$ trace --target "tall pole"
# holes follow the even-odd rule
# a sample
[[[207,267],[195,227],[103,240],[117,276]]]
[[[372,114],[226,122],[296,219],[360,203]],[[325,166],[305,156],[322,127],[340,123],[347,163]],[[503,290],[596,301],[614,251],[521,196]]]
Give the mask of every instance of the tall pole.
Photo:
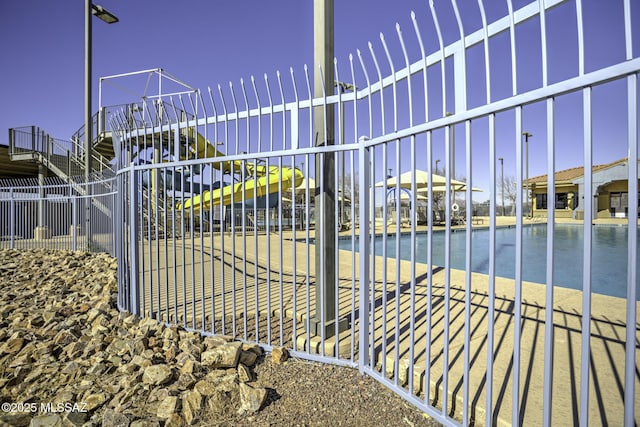
[[[334,179],[335,171],[335,157],[333,153],[315,155],[316,188],[315,193],[316,230],[315,243],[316,309],[315,316],[310,322],[313,334],[327,337],[335,335],[336,305],[336,284],[335,259],[336,253],[335,240],[336,232],[335,201],[336,191]],[[334,58],[334,0],[314,0],[314,96],[319,97],[323,94],[333,94]],[[333,106],[315,107],[314,114],[314,133],[317,146],[335,145],[335,111]],[[347,326],[339,325],[338,332]],[[322,69],[322,76],[318,67]]]
[[[528,144],[529,138],[534,135],[526,131],[521,134],[525,137],[526,166],[526,189],[527,201],[529,209],[529,216],[532,217],[532,203],[529,188],[529,153]]]
[[[345,153],[343,150],[341,153],[341,184],[340,195],[341,193],[340,202],[340,215],[341,223],[344,223],[345,219],[344,198],[345,200]],[[340,106],[340,120],[341,144],[345,145],[344,112],[344,103],[342,102]],[[341,94],[345,93],[348,90],[352,91],[357,89],[354,85],[350,83],[340,82],[336,81],[335,83],[338,87]]]
[[[505,216],[504,194],[504,160],[501,156],[498,160],[500,161],[501,165],[501,196],[502,212],[502,216]]]
[[[91,187],[89,183],[91,171],[92,131],[91,102],[92,49],[92,0],[85,0],[85,65],[84,69],[85,89],[85,98],[84,103],[85,111],[85,127],[84,156],[85,160],[84,164],[86,185],[85,218],[87,246],[87,250],[90,250],[91,240],[91,224],[90,220],[91,204]]]

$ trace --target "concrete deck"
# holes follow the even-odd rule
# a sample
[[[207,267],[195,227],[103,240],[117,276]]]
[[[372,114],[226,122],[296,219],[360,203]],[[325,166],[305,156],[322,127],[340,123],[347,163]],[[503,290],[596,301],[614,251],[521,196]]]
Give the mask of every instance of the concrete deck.
[[[471,416],[480,426],[485,424],[488,350],[494,356],[493,389],[493,425],[511,425],[514,330],[514,280],[496,278],[494,311],[490,313],[489,282],[486,275],[472,273],[471,289],[465,289],[464,271],[450,270],[449,292],[446,288],[446,271],[434,267],[431,288],[426,264],[417,264],[413,290],[410,263],[406,261],[384,260],[377,256],[374,267],[375,286],[372,291],[373,320],[372,344],[376,368],[395,378],[394,357],[399,356],[398,383],[404,386],[413,375],[414,393],[422,399],[429,383],[428,400],[440,408],[443,400],[443,361],[445,345],[448,341],[449,370],[447,395],[449,412],[460,419],[462,411],[465,298],[468,290],[470,301],[470,403]],[[238,338],[254,340],[258,334],[260,342],[322,352],[319,338],[310,336],[305,329],[305,320],[315,312],[315,275],[314,247],[294,240],[292,232],[284,232],[282,241],[276,233],[236,235],[188,236],[175,242],[162,240],[145,242],[141,249],[145,282],[152,285],[141,290],[145,296],[144,313],[154,312],[158,318],[217,333],[230,334],[234,329]],[[589,421],[591,425],[623,425],[623,412],[626,300],[592,294]],[[582,292],[556,287],[554,293],[553,418],[567,425],[578,423],[580,383]],[[544,351],[546,306],[544,285],[524,282],[522,290],[521,366],[519,398],[523,425],[538,425],[542,423]],[[349,329],[339,334],[339,356],[358,361],[359,255],[340,250],[338,260],[338,286],[339,316],[349,318]],[[640,319],[635,322],[636,348],[636,396],[640,395]],[[488,349],[488,318],[493,315],[495,322],[493,352]],[[335,337],[325,341],[324,353],[335,354]],[[498,217],[498,226],[513,225],[515,219]],[[635,399],[636,419],[640,420],[640,399]],[[410,353],[411,322],[413,326],[413,357]],[[444,330],[446,312],[450,331],[446,337]],[[304,232],[295,232],[296,239],[305,238]],[[614,223],[622,221],[613,219],[597,223]],[[411,309],[412,291],[416,295]]]

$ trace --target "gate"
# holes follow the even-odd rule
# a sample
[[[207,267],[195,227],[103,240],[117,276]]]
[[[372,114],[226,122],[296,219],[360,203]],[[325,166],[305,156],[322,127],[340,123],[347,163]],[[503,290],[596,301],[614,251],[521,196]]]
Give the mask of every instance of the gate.
[[[408,35],[398,26],[393,45],[383,36],[365,52],[357,51],[343,69],[336,60],[332,78],[341,89],[334,94],[314,92],[310,69],[218,87],[204,92],[189,90],[151,98],[110,118],[119,159],[116,248],[119,257],[120,308],[208,334],[226,334],[270,348],[285,345],[298,357],[359,368],[441,422],[450,425],[550,425],[557,419],[563,423],[635,425],[640,404],[635,392],[639,382],[637,265],[638,171],[638,76],[640,60],[633,50],[635,2],[616,2],[621,58],[595,66],[587,59],[590,28],[580,1],[549,0],[530,3],[515,11],[508,0],[508,15],[488,24],[482,1],[477,1],[481,29],[468,33],[455,0],[449,11],[457,23],[458,38],[447,46],[433,1],[427,18],[412,14]],[[627,238],[622,244],[627,262],[622,298],[594,292],[594,224],[599,212],[594,154],[609,142],[595,131],[601,101],[622,115],[628,201]],[[574,123],[576,165],[584,168],[575,215],[583,218],[570,232],[584,237],[573,266],[557,265],[558,208],[552,203],[537,219],[524,214],[532,190],[528,166],[543,165],[548,199],[553,201],[566,183],[559,173],[567,143],[555,134]],[[508,153],[513,159],[515,220],[509,225],[498,214],[499,177],[497,164]],[[571,72],[557,73],[550,36],[559,29],[573,29],[574,48],[566,50]],[[534,259],[524,242],[526,236],[544,232],[543,257]],[[482,187],[488,199],[488,218],[474,216],[475,186]],[[563,269],[581,275],[579,290],[564,287]],[[544,279],[535,284],[525,276],[526,265],[544,271]],[[510,253],[511,278],[498,271],[497,261]],[[512,228],[514,242],[506,244],[497,236],[504,224]],[[520,48],[531,35],[537,35],[534,52]],[[529,159],[529,140],[535,127],[538,145]],[[486,272],[477,272],[476,255],[483,256]],[[608,96],[622,88],[622,98]],[[426,52],[436,39],[435,53]],[[541,71],[531,75],[533,64]]]

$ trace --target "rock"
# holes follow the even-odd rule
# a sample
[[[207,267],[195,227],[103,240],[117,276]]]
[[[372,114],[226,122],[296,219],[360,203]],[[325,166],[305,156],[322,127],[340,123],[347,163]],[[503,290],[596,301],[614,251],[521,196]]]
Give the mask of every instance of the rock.
[[[179,410],[179,403],[180,405],[179,397],[175,396],[167,396],[159,405],[157,409],[157,415],[159,418],[166,419],[170,418],[173,415]]]
[[[140,419],[142,420],[137,420],[131,423],[129,427],[160,427],[160,423],[157,421],[150,420],[146,420]]]
[[[85,424],[88,418],[88,413],[79,411],[72,411],[65,414],[63,424],[65,427],[70,425],[75,426],[81,426]]]
[[[39,415],[32,418],[30,424],[29,422],[29,427],[55,427],[62,426],[62,418],[57,414],[50,414],[46,415]]]
[[[241,363],[239,363],[237,369],[239,381],[243,383],[254,381],[253,374],[249,368],[245,365]]]
[[[101,406],[107,401],[108,397],[105,393],[94,393],[96,394],[91,394],[84,398],[82,402],[86,404],[85,410],[92,411]]]
[[[288,351],[285,347],[274,347],[272,350],[272,361],[273,363],[278,365],[282,364],[287,360],[289,356]]]
[[[192,374],[201,372],[201,364],[198,362],[188,359],[190,360],[185,361],[185,362],[180,369],[180,372],[184,374],[189,373],[187,374]]]
[[[267,394],[267,390],[263,388],[254,388],[249,385],[242,383],[239,384],[240,394],[241,406],[238,412],[242,414],[251,414],[259,411],[261,407],[264,403],[266,399]]]
[[[25,340],[20,337],[16,337],[18,338],[13,338],[8,340],[0,349],[0,354],[15,354],[19,352],[22,348],[24,344]]]
[[[258,344],[250,343],[243,343],[242,348],[243,351],[248,352],[252,352],[256,354],[259,357],[263,355],[263,349]]]
[[[203,366],[209,367],[214,369],[221,368],[231,368],[236,367],[240,356],[241,346],[241,342],[231,342],[204,352],[201,356],[201,362]]]
[[[5,285],[0,300],[0,400],[18,402],[50,402],[54,405],[82,402],[82,409],[48,414],[0,414],[0,425],[38,426],[91,427],[153,427],[209,424],[217,419],[202,420],[204,412],[220,414],[223,420],[240,412],[249,414],[260,409],[266,396],[266,390],[250,387],[241,389],[239,383],[256,380],[252,368],[263,352],[257,344],[242,344],[230,336],[203,337],[197,332],[187,331],[178,326],[167,327],[153,319],[137,317],[117,310],[116,264],[108,256],[61,251],[9,251],[0,249],[0,280]],[[2,269],[8,258],[17,265],[15,269]],[[20,280],[5,275],[21,272]]]
[[[181,373],[176,384],[179,389],[184,390],[191,389],[194,384],[196,383],[196,379],[193,374],[187,373]]]
[[[240,355],[239,362],[240,363],[249,367],[254,365],[258,357],[258,356],[255,352],[242,350]]]
[[[89,413],[87,412],[76,411],[72,411],[65,414],[63,424],[65,427],[69,425],[75,426],[79,426],[84,425],[89,417]]]
[[[206,396],[210,396],[214,394],[218,391],[215,384],[211,382],[204,380],[197,382],[194,387],[194,390],[199,392],[201,395]]]
[[[203,397],[199,392],[195,391],[188,391],[190,392],[185,392],[182,398],[182,415],[184,420],[186,424],[191,425],[196,419],[202,407]]]
[[[131,423],[129,427],[160,427],[160,423],[157,421],[150,420],[146,420],[140,419],[142,420],[137,420]]]
[[[226,409],[232,404],[232,398],[226,393],[220,390],[215,390],[207,399],[207,408],[211,413],[216,414],[224,414]]]
[[[168,365],[164,364],[158,365],[152,365],[147,367],[144,371],[142,379],[143,383],[148,384],[155,385],[159,385],[166,384],[172,380],[173,376],[173,371]]]
[[[176,413],[175,413],[168,417],[168,418],[165,423],[165,427],[180,427],[185,426],[184,421],[180,415]]]
[[[107,409],[103,414],[102,423],[102,427],[129,427],[130,422],[127,416],[122,414],[118,413],[111,409]]]

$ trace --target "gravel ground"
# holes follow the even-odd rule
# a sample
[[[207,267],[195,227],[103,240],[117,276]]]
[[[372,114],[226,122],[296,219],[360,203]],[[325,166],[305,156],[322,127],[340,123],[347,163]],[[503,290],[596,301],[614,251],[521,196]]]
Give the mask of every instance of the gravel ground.
[[[355,369],[324,364],[296,359],[290,359],[283,365],[274,365],[268,355],[254,368],[258,379],[252,384],[269,389],[267,401],[260,412],[250,417],[229,413],[229,418],[225,419],[209,420],[206,425],[235,426],[434,426],[441,425],[433,420],[373,379],[362,375]]]
[[[48,355],[55,361],[57,356],[63,357],[62,344],[58,345],[50,329],[67,321],[72,323],[77,333],[82,328],[84,338],[91,339],[85,324],[76,324],[87,317],[93,303],[98,304],[107,326],[118,323],[119,315],[113,303],[114,296],[107,287],[105,293],[96,293],[95,299],[79,300],[93,293],[105,281],[104,285],[115,286],[115,268],[111,259],[75,253],[38,251],[0,251],[0,282],[5,292],[0,301],[0,360],[11,363],[20,357],[24,359],[17,372],[15,368],[0,368],[0,397],[5,396],[4,402],[13,402],[20,395],[18,384],[33,384],[18,378],[20,373],[40,369],[44,373],[36,378],[38,383],[47,383],[45,395],[35,394],[24,401],[44,401],[64,391],[65,386],[95,377],[84,371],[70,383],[67,376],[61,379],[59,371],[48,370],[21,352],[35,352],[35,348],[56,348],[61,351]],[[435,426],[439,425],[374,379],[362,375],[355,369],[289,358],[284,364],[274,364],[270,354],[265,354],[253,368],[255,381],[248,383],[253,387],[267,389],[267,397],[262,409],[250,415],[239,413],[240,401],[239,391],[235,389],[216,402],[216,407],[205,406],[194,421],[198,426]],[[16,417],[0,417],[0,425],[61,425],[30,419],[32,414],[26,413]],[[129,426],[129,422],[122,424],[99,419],[105,412],[101,410],[85,425],[94,427],[103,426]],[[159,427],[173,425],[157,418],[136,420],[136,426]],[[21,338],[12,338],[12,332],[28,338],[29,344],[24,346]],[[20,341],[16,354],[6,343]],[[286,336],[290,336],[291,322],[282,325]],[[150,404],[146,397],[135,403],[142,406]],[[279,320],[273,318],[274,335],[279,327]],[[126,337],[131,332],[121,329],[118,334]],[[47,324],[44,319],[48,312],[51,318]],[[255,329],[249,323],[248,333]],[[65,418],[63,425],[70,425]],[[259,339],[266,341],[266,336]]]

